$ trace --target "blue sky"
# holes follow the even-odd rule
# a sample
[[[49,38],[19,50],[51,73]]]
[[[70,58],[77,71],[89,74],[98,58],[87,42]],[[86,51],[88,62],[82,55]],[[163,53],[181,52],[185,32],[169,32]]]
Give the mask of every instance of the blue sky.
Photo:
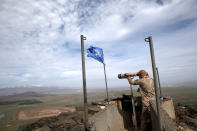
[[[80,35],[83,34],[88,39],[84,42],[86,48],[93,45],[103,48],[104,51],[109,87],[128,86],[127,80],[117,80],[117,74],[127,72],[136,72],[141,69],[146,69],[152,77],[150,53],[148,43],[144,42],[144,38],[152,35],[154,44],[156,61],[157,66],[160,72],[160,77],[162,85],[174,85],[184,83],[196,82],[197,64],[197,45],[196,41],[197,31],[197,0],[55,0],[22,0],[18,1],[14,0],[1,0],[0,9],[0,87],[25,86],[50,86],[75,87],[82,87],[82,82],[80,44]],[[104,87],[104,77],[102,64],[90,58],[86,58],[86,68],[87,84],[88,88],[100,87]]]

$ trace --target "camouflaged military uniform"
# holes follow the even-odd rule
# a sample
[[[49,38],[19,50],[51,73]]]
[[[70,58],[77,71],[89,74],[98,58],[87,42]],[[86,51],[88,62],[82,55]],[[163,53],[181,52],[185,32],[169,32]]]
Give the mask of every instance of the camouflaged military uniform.
[[[140,91],[142,99],[142,105],[141,122],[141,131],[147,131],[151,130],[152,124],[151,124],[150,107],[150,102],[151,100],[155,100],[155,98],[154,83],[153,79],[148,76],[143,76],[145,77],[136,80],[131,83],[134,85],[139,85],[140,87]]]
[[[154,83],[153,79],[148,76],[144,76],[143,78],[138,79],[132,82],[134,83],[131,84],[135,85],[139,85],[140,87],[140,91],[142,99],[142,104],[143,104],[142,106],[146,108],[147,106],[147,108],[150,107],[150,100],[156,99],[155,98]]]

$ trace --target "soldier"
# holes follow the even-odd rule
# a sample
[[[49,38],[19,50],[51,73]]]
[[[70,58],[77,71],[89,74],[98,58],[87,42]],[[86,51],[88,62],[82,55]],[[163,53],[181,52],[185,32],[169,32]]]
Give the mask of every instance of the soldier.
[[[150,131],[152,127],[151,121],[150,110],[150,102],[151,100],[155,100],[155,99],[154,82],[152,78],[149,77],[148,73],[144,70],[140,70],[137,74],[138,77],[139,75],[139,79],[138,79],[134,81],[133,82],[130,76],[129,78],[129,73],[125,73],[126,76],[128,76],[127,78],[130,84],[137,85],[141,86],[140,87],[138,90],[138,92],[139,90],[142,98],[142,105],[141,122],[141,131]]]

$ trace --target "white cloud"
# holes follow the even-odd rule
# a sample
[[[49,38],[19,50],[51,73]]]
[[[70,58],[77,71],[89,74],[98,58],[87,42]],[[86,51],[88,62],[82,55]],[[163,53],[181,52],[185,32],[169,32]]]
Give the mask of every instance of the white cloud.
[[[113,0],[105,1],[76,0],[72,1],[68,0],[60,0],[56,1],[48,0],[39,1],[35,0],[29,1],[23,1],[3,0],[0,5],[0,61],[2,61],[0,65],[0,76],[1,86],[28,85],[53,85],[64,86],[69,85],[78,86],[82,85],[80,46],[80,35],[83,34],[88,38],[85,42],[85,46],[94,45],[104,48],[105,58],[107,65],[107,73],[110,86],[127,84],[127,81],[118,81],[116,77],[118,73],[130,71],[137,71],[143,68],[151,72],[151,66],[148,45],[142,40],[152,33],[155,44],[155,51],[158,65],[163,83],[174,83],[183,78],[179,76],[174,80],[174,74],[178,75],[182,72],[188,72],[187,76],[192,75],[191,69],[196,71],[196,47],[195,38],[197,34],[196,14],[197,8],[195,0],[167,0],[163,1],[163,5],[157,4],[155,0],[149,1],[145,1]],[[87,83],[91,86],[104,86],[103,68],[101,64],[95,61],[90,58],[86,58]],[[189,77],[186,81],[193,79]]]
[[[64,77],[73,78],[71,77],[76,76],[81,75],[81,71],[77,71],[75,70],[73,71],[68,71],[62,72],[62,76]]]

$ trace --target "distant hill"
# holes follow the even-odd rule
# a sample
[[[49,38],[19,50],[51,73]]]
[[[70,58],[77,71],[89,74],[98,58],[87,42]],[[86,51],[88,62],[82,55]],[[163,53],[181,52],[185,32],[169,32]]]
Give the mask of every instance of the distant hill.
[[[42,95],[41,94],[36,92],[30,91],[31,92],[27,92],[16,94],[10,95],[13,97],[41,97]]]
[[[19,98],[27,98],[27,99],[31,97],[41,97],[44,95],[36,92],[23,92],[25,93],[21,93],[10,95],[5,96],[4,94],[4,96],[0,96],[0,105],[10,104],[15,103],[21,103],[22,102],[23,104],[23,101],[17,101],[21,99]],[[31,101],[27,101],[30,103],[32,103],[32,101],[33,101],[33,102],[33,104],[35,100],[34,100]]]
[[[28,100],[11,100],[3,101],[5,100],[0,100],[0,105],[8,105],[13,104],[24,105],[28,105],[41,103],[43,102],[35,99],[30,99]]]
[[[0,96],[11,96],[11,95],[16,96],[25,95],[23,96],[28,96],[44,94],[67,94],[78,93],[82,93],[83,91],[83,87],[79,88],[63,87],[37,87],[32,86],[28,87],[15,87],[9,88],[11,87],[4,88],[0,88]],[[106,88],[104,87],[94,88],[96,87],[88,87],[87,90],[87,92],[105,92],[106,90]],[[129,91],[129,87],[114,87],[116,88],[111,87],[110,86],[109,91],[116,91],[128,89]]]
[[[79,89],[66,88],[65,86],[65,88],[55,87],[14,87],[10,88],[0,88],[0,96],[17,95],[38,95],[35,93],[44,94],[53,94],[68,93],[75,93],[79,91]],[[29,93],[29,94],[27,93],[28,91]],[[24,93],[26,94],[23,94]]]

